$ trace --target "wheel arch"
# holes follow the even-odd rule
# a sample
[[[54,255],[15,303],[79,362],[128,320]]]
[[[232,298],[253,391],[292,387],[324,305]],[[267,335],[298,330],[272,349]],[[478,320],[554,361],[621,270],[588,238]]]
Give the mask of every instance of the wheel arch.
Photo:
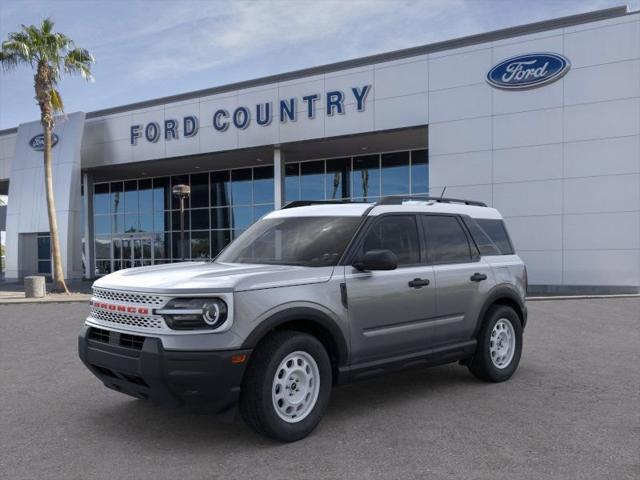
[[[490,292],[480,312],[476,328],[474,332],[474,338],[476,337],[485,321],[488,310],[495,305],[503,305],[512,308],[520,318],[523,330],[527,321],[527,308],[522,298],[514,287],[507,285],[499,285]]]
[[[273,331],[280,330],[292,330],[310,334],[318,339],[328,352],[332,366],[334,382],[338,380],[339,368],[348,362],[348,352],[347,341],[341,329],[331,317],[322,311],[309,307],[293,307],[274,314],[261,321],[247,337],[241,348],[254,348]]]

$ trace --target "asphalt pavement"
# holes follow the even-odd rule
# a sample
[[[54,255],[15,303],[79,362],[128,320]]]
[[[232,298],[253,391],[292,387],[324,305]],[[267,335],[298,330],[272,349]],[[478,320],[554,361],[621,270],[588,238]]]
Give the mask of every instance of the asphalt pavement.
[[[402,372],[335,389],[327,415],[312,436],[293,444],[280,444],[254,434],[239,420],[229,425],[207,416],[167,409],[108,390],[84,368],[77,356],[77,334],[87,310],[86,303],[0,305],[0,479],[8,479],[336,479],[578,479],[639,479],[640,473],[640,298],[530,301],[530,321],[525,333],[525,349],[519,369],[510,381],[500,384],[481,383],[458,365]]]

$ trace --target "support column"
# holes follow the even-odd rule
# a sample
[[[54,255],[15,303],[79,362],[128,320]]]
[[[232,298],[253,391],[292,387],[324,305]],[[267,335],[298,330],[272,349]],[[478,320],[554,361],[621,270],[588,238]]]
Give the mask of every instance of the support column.
[[[83,189],[84,193],[83,200],[83,212],[84,252],[84,279],[91,279],[95,277],[95,265],[94,242],[93,209],[93,176],[89,173],[85,172],[83,175]]]
[[[274,199],[275,209],[281,209],[285,204],[285,161],[284,154],[278,145],[274,150]]]

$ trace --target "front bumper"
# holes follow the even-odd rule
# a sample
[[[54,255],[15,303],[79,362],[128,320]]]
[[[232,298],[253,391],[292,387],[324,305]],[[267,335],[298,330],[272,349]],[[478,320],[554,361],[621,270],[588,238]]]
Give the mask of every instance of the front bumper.
[[[215,413],[222,413],[235,405],[239,397],[241,383],[251,350],[195,351],[183,351],[165,350],[159,338],[125,334],[91,327],[84,325],[79,335],[79,356],[88,369],[95,375],[109,388],[139,398],[149,399],[159,404],[172,407],[185,406],[193,409]],[[246,355],[242,363],[232,363],[232,355],[237,362],[239,356]]]

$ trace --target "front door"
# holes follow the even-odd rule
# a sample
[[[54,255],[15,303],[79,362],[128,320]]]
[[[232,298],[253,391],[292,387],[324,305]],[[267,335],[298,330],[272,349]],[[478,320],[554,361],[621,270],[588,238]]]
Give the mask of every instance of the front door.
[[[385,249],[393,251],[398,258],[398,268],[390,271],[375,271],[361,272],[349,265],[345,266],[345,278],[351,335],[352,363],[370,361],[404,353],[423,350],[429,346],[429,327],[436,314],[434,273],[432,267],[424,264],[416,215],[392,215],[378,216],[364,234],[355,253],[356,258],[368,250]]]
[[[113,245],[114,271],[126,268],[145,266],[153,264],[153,245],[152,238],[148,236],[126,236],[118,238],[113,238]]]

